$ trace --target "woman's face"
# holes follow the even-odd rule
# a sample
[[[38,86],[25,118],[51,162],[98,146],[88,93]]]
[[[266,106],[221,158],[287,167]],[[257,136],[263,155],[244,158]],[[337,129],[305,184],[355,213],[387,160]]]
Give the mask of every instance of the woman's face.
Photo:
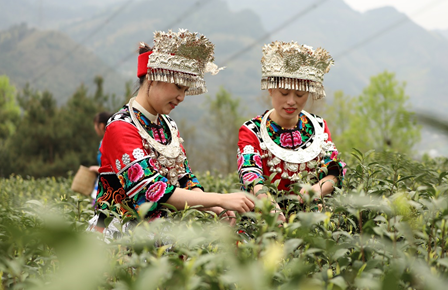
[[[308,99],[309,93],[304,91],[295,90],[279,89],[269,89],[270,97],[271,95],[272,105],[275,110],[273,113],[273,120],[281,126],[286,128],[295,126],[298,120],[298,115],[304,108]]]
[[[152,114],[168,114],[178,105],[184,100],[186,91],[187,91],[188,87],[175,84],[171,83],[151,81],[148,82],[149,88],[147,91],[148,92],[147,99],[148,108],[145,108]]]

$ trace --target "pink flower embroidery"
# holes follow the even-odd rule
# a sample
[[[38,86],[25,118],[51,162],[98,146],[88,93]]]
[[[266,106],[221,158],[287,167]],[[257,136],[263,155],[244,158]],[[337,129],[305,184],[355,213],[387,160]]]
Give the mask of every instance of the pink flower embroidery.
[[[335,160],[336,159],[338,155],[338,151],[333,151],[331,155],[330,159]]]
[[[347,164],[341,161],[340,164],[342,167],[343,168],[344,168],[343,170],[343,176],[345,176],[347,169],[345,168],[343,167],[347,166],[345,165]]]
[[[163,130],[156,130],[153,128],[151,128],[153,134],[153,138],[158,142],[164,144],[166,143],[166,140]]]
[[[143,170],[141,166],[137,163],[136,163],[129,168],[128,173],[129,180],[132,182],[135,182],[139,180],[143,175]]]
[[[299,131],[295,131],[291,133],[282,133],[280,136],[280,142],[283,147],[291,148],[294,146],[300,145],[302,142],[302,140],[301,135]],[[291,137],[292,135],[292,139]]]
[[[254,155],[253,160],[254,158],[255,163],[258,167],[262,168],[262,161],[260,156],[258,155]]]
[[[242,167],[244,163],[244,159],[243,155],[239,155],[238,159],[237,160],[238,165],[238,169],[239,171]]]
[[[249,172],[243,175],[243,180],[245,183],[254,181],[254,180],[258,178],[258,175],[252,172]]]
[[[158,169],[156,165],[156,161],[155,158],[151,158],[149,161],[149,163],[152,168],[157,170]]]
[[[151,185],[146,192],[146,199],[153,202],[156,202],[164,195],[167,184],[161,181],[160,181]]]

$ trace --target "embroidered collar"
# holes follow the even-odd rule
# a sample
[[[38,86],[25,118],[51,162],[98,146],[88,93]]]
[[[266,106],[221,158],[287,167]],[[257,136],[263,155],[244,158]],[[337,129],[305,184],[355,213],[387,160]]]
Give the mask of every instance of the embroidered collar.
[[[312,121],[304,114],[303,110],[299,115],[298,121],[295,127],[287,129],[280,126],[268,116],[266,123],[266,127],[268,134],[275,143],[282,148],[296,150],[300,148],[304,148],[307,142],[311,139],[314,134],[315,129]],[[260,124],[262,119],[266,114],[270,115],[269,114],[268,110],[259,118]]]
[[[321,152],[322,144],[325,140],[323,127],[319,125],[318,120],[306,111],[301,112],[312,122],[314,129],[314,133],[309,139],[304,142],[300,141],[301,146],[296,150],[286,149],[285,146],[281,146],[272,139],[269,133],[267,121],[272,109],[269,112],[265,113],[261,121],[260,128],[260,132],[262,141],[261,148],[266,149],[278,158],[284,161],[296,164],[306,162],[315,158]],[[285,145],[289,142],[294,143],[292,139],[296,138],[299,139],[300,131],[296,130],[297,136],[292,135],[291,138],[285,138]]]
[[[136,127],[142,139],[144,148],[149,151],[152,150],[156,151],[157,155],[153,152],[149,154],[158,161],[161,167],[159,171],[160,173],[168,178],[168,182],[173,185],[179,186],[178,176],[185,173],[185,169],[184,162],[186,158],[183,152],[180,143],[184,142],[180,137],[179,139],[177,128],[170,124],[164,115],[160,116],[168,126],[172,140],[169,144],[162,144],[156,141],[145,129],[137,119],[134,110],[135,98],[132,98],[128,104],[130,116]]]
[[[152,122],[152,123],[157,124],[158,114],[156,115],[154,115],[149,112],[139,103],[135,100],[133,103],[133,107],[135,108],[143,114],[146,118]]]

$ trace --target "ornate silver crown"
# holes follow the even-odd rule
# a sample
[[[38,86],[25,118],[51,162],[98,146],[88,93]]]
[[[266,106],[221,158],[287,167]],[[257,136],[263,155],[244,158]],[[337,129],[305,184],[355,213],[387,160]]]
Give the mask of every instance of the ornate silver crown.
[[[325,73],[329,72],[330,66],[334,64],[334,61],[327,51],[321,48],[314,50],[310,46],[304,45],[300,45],[295,42],[281,42],[275,41],[263,47],[263,55],[261,60],[262,68],[262,76],[261,85],[262,89],[282,88],[308,91],[314,99],[319,99],[325,97],[325,92],[322,84]]]
[[[194,33],[184,29],[180,29],[178,33],[173,32],[169,29],[168,33],[159,31],[154,32],[154,44],[153,51],[148,58],[148,72],[147,76],[149,80],[158,81],[162,81],[190,87],[186,93],[189,95],[195,95],[207,92],[204,79],[204,73],[209,72],[214,75],[224,68],[219,68],[213,63],[214,59],[214,44],[209,41],[206,37],[195,32]]]

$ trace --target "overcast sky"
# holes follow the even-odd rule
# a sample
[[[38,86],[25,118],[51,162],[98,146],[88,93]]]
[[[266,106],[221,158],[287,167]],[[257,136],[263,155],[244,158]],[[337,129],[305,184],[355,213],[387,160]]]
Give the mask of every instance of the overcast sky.
[[[347,4],[355,10],[362,12],[367,10],[384,6],[394,6],[397,10],[406,14],[415,22],[420,25],[429,30],[438,29],[448,29],[448,0],[344,0]]]

